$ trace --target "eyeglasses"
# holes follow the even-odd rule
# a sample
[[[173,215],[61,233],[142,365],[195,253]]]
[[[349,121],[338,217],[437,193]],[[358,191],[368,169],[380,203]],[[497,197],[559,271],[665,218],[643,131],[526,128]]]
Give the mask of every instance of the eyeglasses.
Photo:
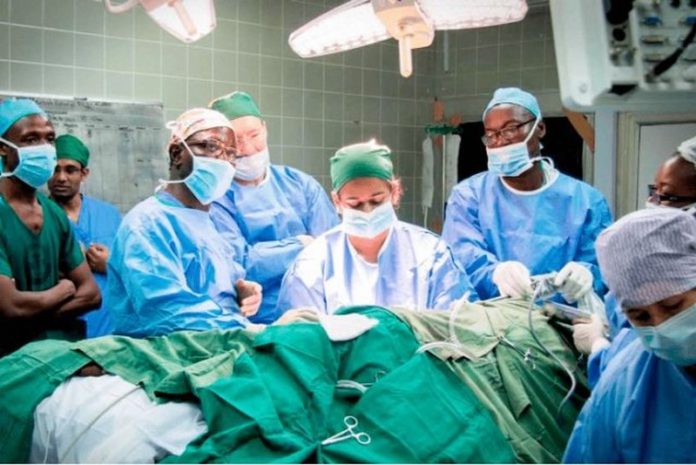
[[[227,158],[236,158],[238,152],[236,146],[230,146],[217,139],[205,139],[205,140],[189,142],[186,144],[192,149],[197,148],[208,156],[218,158],[224,156]]]
[[[506,141],[511,141],[518,135],[521,128],[530,123],[536,121],[536,118],[533,118],[527,121],[511,125],[508,126],[496,131],[490,131],[485,133],[481,138],[481,140],[485,146],[489,146],[493,144],[497,139],[502,137]]]
[[[696,197],[691,196],[687,196],[665,195],[657,193],[657,186],[653,184],[648,184],[648,198],[651,200],[657,200],[657,203],[670,202],[676,203],[687,202],[687,203],[696,202]]]

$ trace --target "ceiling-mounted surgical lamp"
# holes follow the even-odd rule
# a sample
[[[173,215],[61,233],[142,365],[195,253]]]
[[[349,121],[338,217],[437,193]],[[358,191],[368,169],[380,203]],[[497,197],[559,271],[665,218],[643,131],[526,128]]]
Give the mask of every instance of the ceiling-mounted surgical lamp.
[[[400,70],[403,77],[409,77],[412,73],[411,50],[431,45],[436,30],[475,28],[505,24],[522,20],[527,12],[527,0],[351,0],[316,18],[292,33],[289,38],[289,46],[300,56],[305,58],[322,56],[352,49],[382,41],[391,37],[399,41]]]
[[[216,18],[213,0],[129,0],[117,5],[113,5],[110,0],[104,0],[106,8],[110,13],[122,13],[131,9],[137,4],[141,4],[150,17],[161,27],[170,34],[186,43],[191,43],[196,41],[208,34],[216,27]]]

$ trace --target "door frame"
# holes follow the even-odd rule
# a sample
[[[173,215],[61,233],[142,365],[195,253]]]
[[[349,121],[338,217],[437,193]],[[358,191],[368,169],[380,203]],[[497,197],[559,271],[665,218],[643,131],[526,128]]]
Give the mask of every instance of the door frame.
[[[696,113],[667,113],[663,114],[628,112],[619,114],[618,120],[616,174],[616,207],[615,218],[618,218],[635,210],[635,203],[641,190],[639,184],[639,155],[641,127],[655,125],[696,123]]]

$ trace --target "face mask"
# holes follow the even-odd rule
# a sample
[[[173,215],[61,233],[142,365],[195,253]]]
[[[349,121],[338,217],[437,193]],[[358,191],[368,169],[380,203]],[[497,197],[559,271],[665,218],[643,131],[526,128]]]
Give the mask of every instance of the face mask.
[[[184,145],[191,155],[193,159],[193,166],[190,174],[182,180],[161,180],[159,181],[166,184],[179,183],[184,183],[195,197],[199,201],[205,206],[222,197],[230,186],[233,180],[235,173],[235,169],[230,162],[211,158],[202,157],[194,155],[186,143],[184,141]]]
[[[672,362],[680,366],[696,365],[696,303],[690,307],[686,309],[657,326],[645,327],[633,327],[640,337],[645,348],[653,352],[659,357]]]
[[[344,208],[342,214],[342,227],[344,232],[349,235],[365,238],[372,238],[383,232],[392,226],[397,220],[397,218],[390,200],[388,200],[368,213],[349,208]]]
[[[48,181],[53,174],[57,163],[57,159],[55,147],[50,144],[46,144],[20,147],[1,137],[0,138],[3,142],[17,150],[19,159],[19,162],[13,172],[4,172],[0,173],[0,177],[7,177],[14,176],[35,189],[39,188]]]
[[[539,122],[538,118],[523,141],[496,148],[492,148],[486,147],[488,159],[488,170],[500,176],[511,177],[518,176],[531,168],[534,160],[530,159],[527,143],[534,133]]]
[[[235,178],[246,181],[253,181],[263,176],[270,163],[269,152],[267,146],[264,150],[253,155],[237,158],[235,167],[236,169]]]

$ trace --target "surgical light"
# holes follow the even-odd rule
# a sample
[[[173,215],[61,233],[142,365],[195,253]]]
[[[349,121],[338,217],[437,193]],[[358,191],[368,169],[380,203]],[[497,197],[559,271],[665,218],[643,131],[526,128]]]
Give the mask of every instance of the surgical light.
[[[129,0],[117,5],[113,5],[110,0],[104,0],[107,10],[112,13],[122,13],[129,10],[140,3],[150,17],[161,27],[170,34],[186,43],[191,43],[196,41],[208,34],[216,27],[216,18],[213,0]]]
[[[385,40],[391,37],[399,42],[400,69],[402,76],[409,77],[412,72],[411,49],[427,47],[432,44],[435,30],[475,28],[499,25],[522,20],[527,12],[527,0],[351,0],[314,19],[291,34],[289,38],[289,45],[298,55],[304,58],[316,57],[353,49]]]

